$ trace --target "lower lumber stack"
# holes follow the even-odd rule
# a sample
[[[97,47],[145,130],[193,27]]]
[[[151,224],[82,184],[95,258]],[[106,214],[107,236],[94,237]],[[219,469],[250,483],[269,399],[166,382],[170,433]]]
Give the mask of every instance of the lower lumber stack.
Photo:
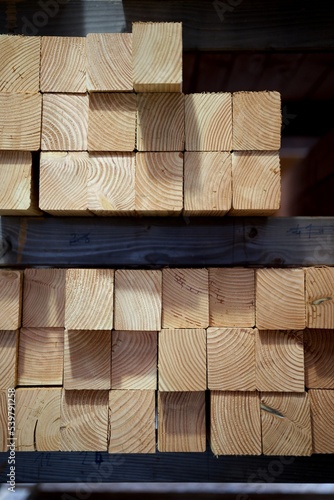
[[[28,269],[24,271],[1,270],[0,278],[0,450],[7,450],[7,412],[8,394],[13,395],[15,388],[16,446],[18,451],[107,451],[111,453],[196,452],[205,452],[208,440],[214,455],[307,455],[334,452],[334,305],[334,268],[313,267],[302,269],[256,269],[232,268],[137,270],[89,269]]]

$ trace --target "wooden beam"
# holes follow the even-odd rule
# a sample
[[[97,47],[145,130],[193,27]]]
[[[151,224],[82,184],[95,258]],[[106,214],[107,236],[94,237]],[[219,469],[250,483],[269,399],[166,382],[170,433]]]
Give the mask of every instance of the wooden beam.
[[[309,393],[311,405],[312,430],[313,440],[313,453],[320,454],[334,453],[334,390],[317,390],[311,389]]]
[[[120,330],[157,331],[161,329],[161,301],[162,273],[158,270],[117,270],[115,273],[115,310],[114,329]]]
[[[138,92],[182,92],[182,23],[136,23],[132,25],[133,39],[134,91]]]
[[[41,38],[36,36],[34,37],[24,37],[5,35],[0,35],[0,49],[1,57],[0,80],[0,92],[4,93],[8,92],[14,94],[21,93],[36,94],[39,90],[40,54],[40,48]]]
[[[86,57],[86,37],[66,37],[54,36],[52,37],[41,37],[41,61],[40,84],[40,90],[44,93],[48,92],[55,93],[86,93],[86,68],[87,64]]]
[[[231,154],[227,152],[185,152],[184,159],[184,208],[183,212],[185,216],[220,216],[224,215],[231,209],[232,199],[232,180],[231,171],[232,163]]]
[[[112,334],[111,388],[121,390],[155,390],[157,387],[157,332],[131,331],[113,331]]]
[[[136,95],[132,93],[94,93],[89,96],[89,114],[88,137],[88,151],[112,151],[129,152],[134,151],[135,147],[136,123]],[[105,124],[101,129],[101,123]]]
[[[77,94],[43,94],[43,109],[42,130],[41,147],[42,151],[82,151],[87,150],[88,111],[88,96]]]
[[[65,330],[64,358],[64,385],[65,390],[109,390],[111,386],[111,331]]]
[[[133,90],[133,75],[132,52],[132,33],[95,33],[87,35],[87,88],[89,92],[124,92]]]
[[[107,451],[108,444],[108,408],[109,392],[106,390],[85,391],[87,390],[75,391],[67,391],[63,390],[62,394],[61,411],[61,451]]]
[[[16,447],[18,451],[56,451],[60,450],[60,414],[61,388],[19,388],[16,392],[16,417],[15,421],[16,427]]]
[[[10,388],[15,388],[17,383],[18,345],[18,331],[0,331],[0,350],[1,354],[0,361],[0,391],[6,391]],[[0,444],[0,450],[1,448],[1,442]]]
[[[41,94],[16,94],[0,93],[0,150],[23,151],[36,151],[40,149],[41,137],[41,121],[42,99]]]
[[[111,330],[113,326],[114,283],[114,270],[110,269],[66,269],[66,289],[65,312],[65,327],[70,330]]]
[[[158,392],[158,450],[161,452],[204,452],[206,447],[205,408],[205,392]]]
[[[110,438],[108,450],[109,453],[155,453],[156,449],[155,424],[155,390],[112,390],[109,394],[110,422]]]
[[[210,443],[211,449],[214,455],[261,455],[261,432],[260,411],[259,396],[257,392],[235,392],[211,391],[210,395],[211,403],[211,432]]]
[[[304,332],[304,347],[305,369],[305,384],[308,389],[334,389],[334,375],[332,367],[334,356],[334,339],[333,330],[315,329],[306,329]]]
[[[21,325],[22,294],[22,273],[18,271],[1,270],[0,275],[0,299],[1,303],[0,314],[0,330],[17,330]]]
[[[304,375],[304,364],[303,335],[303,331],[267,331],[263,330],[255,332],[256,338],[255,345],[257,390],[261,391],[282,392],[303,392],[305,388]]]
[[[159,349],[159,359],[158,363],[159,369],[159,390],[171,392],[174,391],[197,391],[206,390],[207,386],[206,373],[207,373],[206,354],[206,333],[204,329],[163,329],[159,334],[159,339],[158,343]]]
[[[23,327],[50,328],[64,328],[65,316],[65,270],[57,269],[26,269],[24,273],[23,302]]]
[[[255,391],[257,388],[256,373],[255,350],[255,331],[251,328],[208,328],[207,333],[207,355],[208,387],[211,390],[228,391]]]
[[[63,328],[22,328],[20,331],[18,361],[18,384],[22,386],[61,386],[63,382],[64,346],[64,332]]]
[[[6,390],[0,390],[0,452],[7,452],[8,448],[8,441],[7,439],[9,434],[7,429],[8,427],[8,395],[7,391],[8,387],[7,386]]]
[[[136,213],[140,215],[167,215],[171,216],[180,214],[183,207],[183,153],[171,152],[149,152],[145,153],[136,153],[135,203]]]
[[[263,453],[266,455],[297,456],[310,456],[312,452],[312,442],[311,421],[310,404],[308,394],[305,392],[300,394],[284,393],[286,394],[261,393],[261,409],[262,439]]]
[[[306,325],[305,310],[304,283],[304,273],[302,269],[260,269],[256,271],[256,326],[262,330],[281,330],[304,329]],[[275,296],[275,301],[271,300]]]
[[[334,329],[334,268],[320,267],[318,268],[305,269],[305,278],[307,326],[310,328],[317,328]]]

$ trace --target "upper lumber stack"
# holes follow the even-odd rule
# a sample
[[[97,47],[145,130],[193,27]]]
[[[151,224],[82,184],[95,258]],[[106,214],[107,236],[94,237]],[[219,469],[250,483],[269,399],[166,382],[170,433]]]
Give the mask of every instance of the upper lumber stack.
[[[84,269],[27,269],[23,271],[0,271],[0,447],[5,452],[7,423],[6,390],[16,388],[16,425],[17,449],[23,451],[108,451],[112,453],[154,453],[157,447],[160,452],[204,452],[209,427],[211,448],[216,455],[309,455],[313,453],[334,453],[334,375],[333,371],[334,337],[333,310],[334,268],[315,267],[304,269],[255,269],[232,268],[140,270]],[[206,425],[206,390],[210,398],[210,417]],[[156,435],[156,409],[158,413]]]
[[[34,37],[0,36],[0,48],[5,58],[0,73],[0,175],[4,188],[0,203],[0,214],[38,214],[31,195],[31,151],[40,151],[39,209],[54,215],[188,215],[270,215],[280,207],[280,166],[279,159],[281,116],[279,92],[208,93],[184,95],[182,91],[182,23],[133,23],[133,33],[104,33],[90,34],[85,37]],[[30,169],[27,177],[28,160]]]

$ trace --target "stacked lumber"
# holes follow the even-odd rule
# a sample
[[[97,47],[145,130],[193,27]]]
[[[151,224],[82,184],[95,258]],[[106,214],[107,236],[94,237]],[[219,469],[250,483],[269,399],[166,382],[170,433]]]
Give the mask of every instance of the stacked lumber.
[[[279,159],[281,116],[279,92],[255,92],[182,94],[182,23],[133,23],[133,33],[109,33],[89,34],[85,37],[32,37],[0,36],[0,47],[4,60],[0,73],[0,177],[6,187],[0,195],[0,214],[38,214],[31,192],[31,151],[40,151],[39,209],[53,215],[114,216],[142,215],[176,216],[182,213],[187,216],[269,215],[278,210],[280,202],[280,164]]]
[[[334,268],[314,267],[302,269],[257,269],[231,268],[140,270],[84,269],[28,269],[24,271],[0,270],[0,445],[3,452],[7,448],[7,389],[16,388],[16,446],[20,451],[108,451],[112,453],[197,452],[205,452],[207,436],[214,455],[307,455],[334,452],[334,331],[333,318]],[[210,417],[205,409],[210,404]]]

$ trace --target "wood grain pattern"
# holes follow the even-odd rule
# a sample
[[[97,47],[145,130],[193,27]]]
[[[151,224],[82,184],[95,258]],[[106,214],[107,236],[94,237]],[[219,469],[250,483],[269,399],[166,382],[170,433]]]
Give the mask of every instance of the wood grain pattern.
[[[132,91],[133,87],[132,41],[132,33],[95,33],[87,35],[87,89],[91,92],[95,91],[102,92],[121,92]]]
[[[314,329],[306,329],[304,332],[304,348],[305,370],[305,384],[308,389],[334,389],[334,373],[333,369],[334,349],[334,330]]]
[[[94,93],[89,96],[89,113],[88,136],[88,151],[114,151],[129,152],[134,151],[135,147],[136,123],[136,95],[131,93]],[[103,122],[103,128],[100,126]]]
[[[0,216],[11,215],[40,215],[40,211],[38,205],[35,186],[33,182],[32,167],[32,158],[30,152],[0,151],[0,180],[2,188],[0,194]]]
[[[229,214],[234,216],[251,215],[255,215],[266,216],[274,214],[280,207],[281,196],[280,163],[279,154],[274,152],[267,152],[249,151],[247,152],[236,152],[232,153],[232,183],[233,187],[232,200],[232,209]]]
[[[285,392],[303,392],[305,384],[304,381],[304,364],[303,335],[303,331],[256,331],[256,341],[255,345],[256,361],[256,369],[257,389],[260,391]]]
[[[81,216],[92,215],[88,210],[87,188],[89,165],[89,160],[88,153],[84,152],[42,152],[40,158],[39,206],[44,211],[53,215],[70,216]]]
[[[111,331],[65,330],[64,360],[64,388],[67,390],[108,390],[111,386]]]
[[[216,455],[261,455],[261,429],[259,396],[257,392],[235,392],[213,391],[210,393],[211,405],[211,434],[210,443],[212,452]]]
[[[281,330],[304,329],[306,325],[305,310],[304,285],[304,274],[302,269],[260,269],[256,271],[256,325],[259,329],[266,330]]]
[[[209,310],[208,273],[207,269],[163,269],[163,297],[162,328],[206,328],[209,324]]]
[[[227,152],[185,152],[184,161],[184,214],[187,216],[220,216],[224,215],[231,209],[232,199],[232,177],[231,173],[232,161],[231,154]]]
[[[184,391],[198,391],[205,390],[207,386],[206,374],[207,370],[206,357],[206,332],[202,329],[168,329],[170,330],[163,329],[159,334],[159,391]]]
[[[41,121],[42,99],[41,94],[18,94],[0,93],[0,150],[23,151],[36,151],[40,149],[41,139]]]
[[[283,394],[261,393],[261,412],[262,434],[263,453],[266,455],[303,456],[310,456],[312,452],[312,442],[311,421],[310,406],[308,394],[304,392],[301,394],[293,394],[289,393]]]
[[[18,384],[24,386],[55,386],[63,384],[64,339],[64,328],[22,328],[20,331],[18,361]]]
[[[133,40],[134,90],[137,92],[181,92],[182,88],[182,23],[139,23],[135,22],[132,26]]]
[[[108,433],[108,408],[109,392],[100,390],[96,391],[67,391],[63,390],[62,394],[61,411],[61,451],[107,451]]]
[[[114,281],[114,270],[110,269],[66,269],[66,289],[65,312],[65,328],[72,330],[111,330],[113,326]]]
[[[24,273],[23,304],[23,327],[51,328],[64,327],[65,317],[65,270],[59,269],[26,269]]]
[[[184,95],[176,93],[138,93],[137,116],[137,139],[136,146],[139,151],[183,151],[185,142],[185,124]]]
[[[18,271],[1,270],[0,275],[0,330],[17,330],[21,325],[22,292],[22,272]]]
[[[319,328],[334,329],[334,268],[324,267],[315,268],[305,269],[306,312],[307,318],[307,326],[310,328]]]
[[[334,453],[334,390],[313,390],[313,389],[308,392],[310,398],[311,408],[312,431],[313,441],[313,453],[320,454]]]
[[[208,388],[212,390],[229,391],[253,391],[257,390],[256,377],[255,350],[255,331],[250,328],[208,328],[207,333],[207,352],[208,374]]]
[[[199,93],[197,94],[189,94],[185,96],[185,147],[187,151],[230,151],[232,148],[232,97],[230,93]]]
[[[206,447],[205,414],[205,392],[158,392],[158,450],[161,452],[204,452]]]
[[[155,390],[114,390],[109,392],[110,424],[110,440],[108,449],[109,453],[154,453],[156,449],[155,426]]]
[[[40,54],[40,37],[26,37],[6,35],[0,35],[0,49],[1,57],[0,80],[0,92],[16,93],[27,93],[36,94],[39,90]]]
[[[280,149],[281,141],[281,100],[280,93],[272,91],[266,92],[238,92],[233,94],[233,150],[258,150],[275,151]]]
[[[122,390],[155,390],[157,386],[157,332],[132,331],[112,331],[112,338],[111,388]]]
[[[0,331],[0,350],[1,354],[0,361],[0,391],[15,387],[17,382],[17,362],[18,340],[18,331]],[[1,442],[0,444],[0,451],[1,449]],[[6,425],[7,428],[7,422]]]
[[[108,215],[128,216],[134,213],[135,205],[135,153],[90,153],[89,157],[90,163],[89,167],[88,188],[88,207],[96,215]]]
[[[16,392],[16,417],[15,421],[16,425],[16,445],[18,451],[56,451],[60,450],[60,414],[61,388],[19,388]]]
[[[77,94],[43,94],[43,107],[42,130],[41,147],[42,151],[83,151],[87,149],[88,119],[88,96]]]
[[[183,154],[175,152],[156,153],[156,152],[136,153],[136,160],[135,202],[136,213],[142,215],[179,215],[183,207]]]
[[[0,452],[6,452],[8,449],[7,435],[8,419],[8,407],[7,390],[0,390]]]
[[[40,82],[40,88],[43,93],[47,92],[56,93],[86,93],[86,37],[45,36],[41,40],[41,59]]]
[[[253,269],[239,268],[209,268],[209,296],[210,326],[223,327],[253,327],[255,324],[255,272]]]
[[[115,273],[115,302],[114,329],[120,330],[157,331],[161,329],[161,317],[162,273],[158,270],[117,270]]]

